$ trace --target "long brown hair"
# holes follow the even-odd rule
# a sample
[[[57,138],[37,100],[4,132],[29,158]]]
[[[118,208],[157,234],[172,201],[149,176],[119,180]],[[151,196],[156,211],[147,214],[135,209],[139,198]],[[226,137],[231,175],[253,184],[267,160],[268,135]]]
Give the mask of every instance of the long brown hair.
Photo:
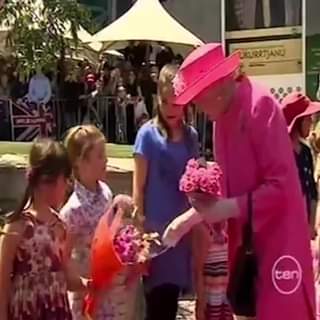
[[[153,123],[157,126],[162,135],[166,138],[170,139],[172,136],[171,130],[167,123],[163,117],[161,111],[161,104],[162,96],[169,93],[173,92],[173,82],[174,78],[178,71],[178,66],[173,64],[166,64],[161,70],[159,76],[158,84],[157,101],[156,113],[153,119]]]
[[[22,200],[13,214],[8,218],[14,220],[19,218],[22,212],[29,208],[32,204],[34,195],[34,189],[42,183],[53,183],[61,175],[69,178],[71,174],[71,167],[65,147],[61,143],[48,139],[39,139],[34,142],[31,148],[29,156],[29,167],[26,174],[27,184],[25,192]]]

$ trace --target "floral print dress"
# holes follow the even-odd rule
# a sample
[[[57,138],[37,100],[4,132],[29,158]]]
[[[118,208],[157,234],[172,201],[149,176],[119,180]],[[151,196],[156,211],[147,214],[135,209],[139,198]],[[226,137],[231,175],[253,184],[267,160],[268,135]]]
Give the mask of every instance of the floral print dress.
[[[91,244],[94,234],[96,228],[100,219],[106,212],[112,203],[112,193],[109,187],[104,183],[100,181],[96,192],[91,192],[76,180],[73,193],[62,210],[61,215],[67,226],[68,230],[76,239],[76,244],[72,253],[72,257],[81,276],[86,277],[90,277],[90,258]],[[126,290],[124,283],[125,279],[124,275],[119,275],[103,299],[103,303],[101,303],[97,309],[94,320],[110,320],[114,319],[119,320],[124,319],[126,313],[124,308],[126,304],[125,294]],[[74,319],[78,320],[85,319],[82,314],[84,293],[69,293],[69,299]]]
[[[27,224],[20,244],[17,250],[13,265],[12,280],[8,319],[13,320],[71,320],[72,318],[67,297],[67,286],[63,264],[66,242],[66,232],[63,223],[56,216],[56,221],[50,225],[38,221],[32,214],[26,212],[21,215]],[[57,234],[56,228],[63,230],[63,236]]]

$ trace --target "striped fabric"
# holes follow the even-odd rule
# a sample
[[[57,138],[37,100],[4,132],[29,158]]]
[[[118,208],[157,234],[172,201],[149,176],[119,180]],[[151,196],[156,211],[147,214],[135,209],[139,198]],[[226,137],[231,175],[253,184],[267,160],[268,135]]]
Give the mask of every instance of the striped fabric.
[[[211,237],[211,241],[203,271],[205,284],[206,304],[206,316],[205,320],[232,320],[233,316],[227,301],[226,294],[228,275],[228,250],[227,237],[225,231],[225,224],[216,224],[214,225],[207,225],[210,231]]]

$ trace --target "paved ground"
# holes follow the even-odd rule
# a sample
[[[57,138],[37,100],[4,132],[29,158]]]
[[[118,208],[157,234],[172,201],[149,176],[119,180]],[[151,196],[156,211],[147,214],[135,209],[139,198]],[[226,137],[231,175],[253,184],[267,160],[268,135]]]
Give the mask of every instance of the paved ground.
[[[195,312],[194,314],[195,306],[195,302],[193,301],[181,301],[179,304],[179,309],[178,313],[177,320],[195,320]]]

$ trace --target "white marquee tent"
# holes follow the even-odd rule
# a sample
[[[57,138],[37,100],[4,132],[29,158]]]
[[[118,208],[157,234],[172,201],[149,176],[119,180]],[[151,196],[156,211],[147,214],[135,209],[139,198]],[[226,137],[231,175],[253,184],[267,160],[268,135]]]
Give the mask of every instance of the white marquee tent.
[[[192,48],[202,44],[203,42],[180,24],[168,13],[158,0],[138,0],[132,7],[132,8],[118,19],[102,30],[93,36],[94,42],[101,42],[104,49],[118,49],[126,47],[129,41],[140,41],[161,42],[170,44],[174,51],[185,52]]]
[[[90,59],[88,60],[93,60],[94,56],[97,60],[98,59],[99,53],[102,52],[102,43],[98,42],[95,42],[95,41],[92,35],[87,31],[83,28],[81,26],[77,34],[78,38],[80,42],[80,45],[78,49],[82,54]],[[119,58],[123,57],[123,54],[115,50],[106,50],[105,53]],[[72,38],[71,32],[70,31],[66,33],[65,38],[71,40]]]

